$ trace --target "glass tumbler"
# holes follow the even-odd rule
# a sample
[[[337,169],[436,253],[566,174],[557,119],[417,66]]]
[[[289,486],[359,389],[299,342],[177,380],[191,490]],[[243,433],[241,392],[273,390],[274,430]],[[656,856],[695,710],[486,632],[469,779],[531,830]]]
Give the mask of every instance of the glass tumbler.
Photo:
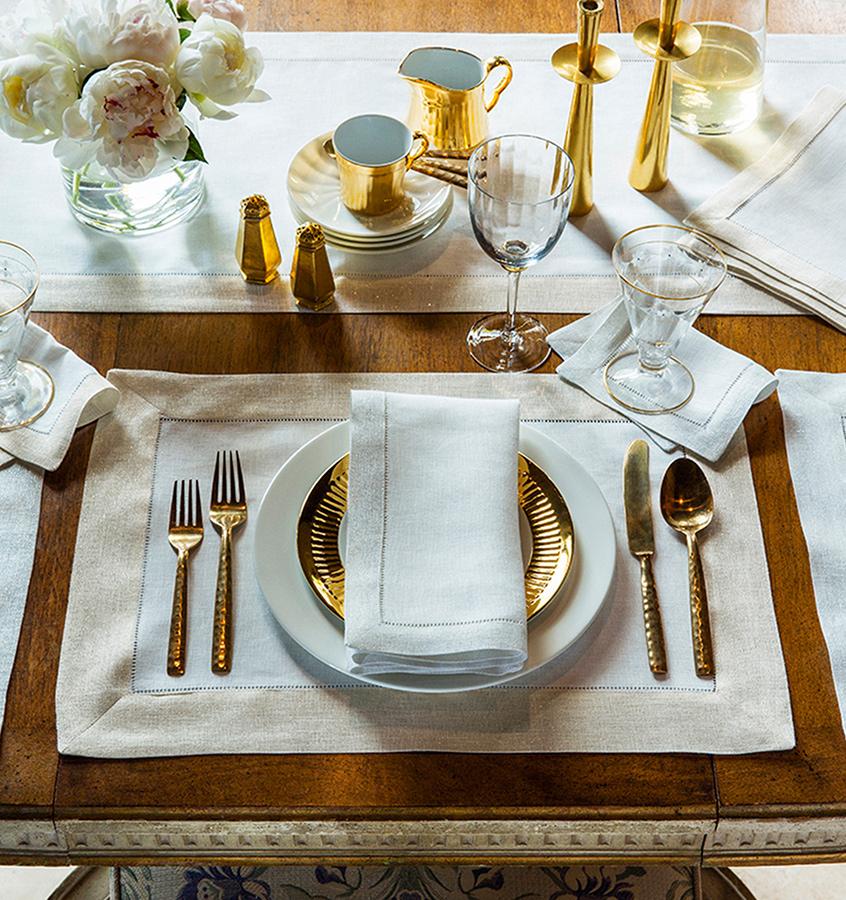
[[[606,390],[624,408],[643,414],[659,414],[677,410],[688,402],[694,391],[694,379],[687,366],[671,355],[726,275],[726,264],[721,251],[708,239],[682,226],[666,225],[650,225],[628,232],[617,241],[612,251],[612,260],[618,277],[636,348],[618,356],[605,367],[604,378]]]
[[[36,363],[19,359],[18,355],[31,308],[39,282],[39,274],[34,258],[22,248],[9,242],[0,241],[0,431],[7,431],[25,426],[36,420],[50,406],[54,391],[53,381],[48,372]]]
[[[570,158],[560,146],[544,138],[519,134],[494,137],[479,145],[468,161],[468,199],[471,222],[477,240],[486,253],[508,272],[508,298],[505,312],[486,316],[475,323],[466,337],[471,356],[478,364],[491,371],[526,372],[539,367],[548,358],[547,329],[535,317],[516,311],[520,274],[544,258],[558,242],[567,221],[575,170]]]
[[[755,122],[762,110],[767,12],[767,0],[684,0],[680,18],[696,27],[702,35],[702,45],[697,53],[673,66],[672,121],[677,128],[690,133],[706,135],[728,134],[746,128]]]

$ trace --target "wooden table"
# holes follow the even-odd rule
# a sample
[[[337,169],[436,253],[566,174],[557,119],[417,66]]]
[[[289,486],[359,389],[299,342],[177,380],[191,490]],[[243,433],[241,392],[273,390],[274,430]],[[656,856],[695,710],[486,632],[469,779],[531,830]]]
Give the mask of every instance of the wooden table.
[[[416,753],[370,755],[219,756],[130,761],[68,758],[56,751],[54,689],[83,482],[94,428],[78,433],[60,470],[46,476],[34,570],[0,744],[0,860],[6,862],[109,862],[257,858],[279,861],[330,859],[527,860],[547,859],[696,860],[718,864],[846,858],[846,749],[785,454],[781,416],[775,396],[753,409],[745,423],[792,698],[798,744],[793,751],[746,756],[549,754],[483,755]],[[474,315],[112,315],[44,314],[34,318],[105,373],[111,367],[163,369],[194,373],[474,370],[462,341]],[[334,30],[573,31],[573,4],[528,0],[518,6],[481,0],[430,0],[423,4],[377,4],[370,0],[251,0],[251,24],[255,29]],[[846,337],[813,318],[705,316],[698,325],[705,333],[768,366],[835,371],[846,369]],[[846,7],[838,0],[817,0],[797,6],[788,0],[771,0],[770,28],[779,31],[846,31]],[[654,0],[608,0],[604,28],[628,30],[658,8]],[[551,329],[568,323],[574,316],[545,315]]]

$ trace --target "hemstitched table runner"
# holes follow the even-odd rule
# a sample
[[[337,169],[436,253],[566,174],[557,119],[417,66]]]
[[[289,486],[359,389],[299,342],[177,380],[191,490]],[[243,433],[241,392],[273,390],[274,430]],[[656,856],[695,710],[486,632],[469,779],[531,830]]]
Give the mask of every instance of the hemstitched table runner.
[[[462,47],[485,57],[503,53],[514,65],[515,77],[491,115],[491,133],[531,132],[562,141],[572,88],[555,74],[549,60],[554,50],[572,35],[548,35],[271,33],[247,36],[265,54],[266,68],[259,86],[273,95],[271,102],[243,106],[235,123],[201,122],[201,136],[207,157],[207,204],[190,224],[139,239],[104,236],[76,223],[64,203],[59,168],[49,148],[20,144],[0,135],[0,159],[15,176],[4,183],[4,212],[8,235],[35,253],[44,274],[35,309],[82,311],[274,312],[294,310],[287,277],[296,225],[287,203],[286,179],[289,162],[300,147],[355,113],[384,112],[403,119],[409,104],[409,87],[396,73],[400,60],[414,47],[436,44]],[[654,222],[679,221],[763,154],[822,85],[843,83],[846,72],[846,39],[842,36],[770,36],[768,43],[765,115],[755,126],[731,137],[696,138],[673,132],[670,154],[671,184],[656,194],[640,194],[628,186],[627,175],[647,92],[652,62],[637,51],[629,34],[607,34],[602,39],[622,55],[622,72],[596,99],[594,178],[596,207],[590,215],[570,222],[552,254],[524,277],[520,300],[523,308],[540,312],[589,312],[613,298],[617,286],[608,255],[616,238],[633,227]],[[464,192],[456,190],[454,209],[445,228],[413,249],[369,257],[330,251],[338,285],[337,303],[326,311],[365,312],[498,311],[504,304],[506,275],[478,248],[469,223]],[[284,258],[282,277],[267,288],[245,286],[235,265],[234,250],[240,199],[256,191],[268,195]],[[715,313],[797,313],[795,309],[760,290],[731,277],[706,310]]]
[[[658,485],[671,455],[652,447],[651,473],[657,549],[656,575],[663,606],[670,677],[657,681],[647,669],[637,565],[626,550],[622,497],[622,461],[627,445],[643,431],[554,376],[500,376],[472,374],[190,376],[117,370],[108,376],[122,392],[117,411],[98,425],[86,481],[57,688],[58,745],[62,753],[114,757],[253,752],[377,752],[419,750],[498,752],[553,751],[742,753],[790,748],[794,742],[789,697],[745,441],[741,430],[718,466],[705,466],[715,493],[717,516],[703,544],[716,648],[717,679],[701,681],[693,671],[684,543],[661,521],[657,508]],[[618,552],[615,586],[601,615],[577,651],[501,688],[451,695],[411,695],[365,685],[322,666],[290,642],[274,620],[253,578],[252,541],[260,498],[276,470],[301,444],[348,415],[350,388],[465,396],[520,398],[522,418],[560,443],[586,467],[605,493],[617,530]],[[172,479],[199,477],[206,498],[216,449],[240,449],[251,517],[235,545],[235,638],[232,674],[222,679],[208,671],[218,538],[206,520],[206,538],[192,563],[187,675],[177,680],[164,674],[175,557],[165,538]]]

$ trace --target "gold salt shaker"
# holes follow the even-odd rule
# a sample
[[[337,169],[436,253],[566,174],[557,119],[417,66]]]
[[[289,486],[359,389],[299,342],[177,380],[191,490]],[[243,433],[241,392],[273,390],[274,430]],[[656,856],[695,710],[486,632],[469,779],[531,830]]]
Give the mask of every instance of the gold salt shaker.
[[[291,271],[291,289],[298,306],[313,311],[323,309],[334,301],[335,284],[325,245],[325,239],[322,227],[315,223],[309,223],[297,229],[296,240]]]
[[[241,214],[236,245],[236,258],[244,278],[248,283],[259,284],[268,284],[277,277],[282,258],[271,221],[269,203],[263,195],[253,195],[241,201]]]

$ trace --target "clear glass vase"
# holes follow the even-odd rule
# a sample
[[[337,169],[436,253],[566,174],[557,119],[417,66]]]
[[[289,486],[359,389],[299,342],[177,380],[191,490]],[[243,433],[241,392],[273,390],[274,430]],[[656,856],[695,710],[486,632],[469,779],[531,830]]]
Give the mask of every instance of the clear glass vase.
[[[175,162],[162,173],[137,182],[123,183],[99,179],[90,166],[78,172],[63,167],[62,173],[66,197],[73,214],[78,221],[95,229],[114,234],[144,235],[160,231],[187,220],[199,210],[204,198],[204,163],[196,162]]]

